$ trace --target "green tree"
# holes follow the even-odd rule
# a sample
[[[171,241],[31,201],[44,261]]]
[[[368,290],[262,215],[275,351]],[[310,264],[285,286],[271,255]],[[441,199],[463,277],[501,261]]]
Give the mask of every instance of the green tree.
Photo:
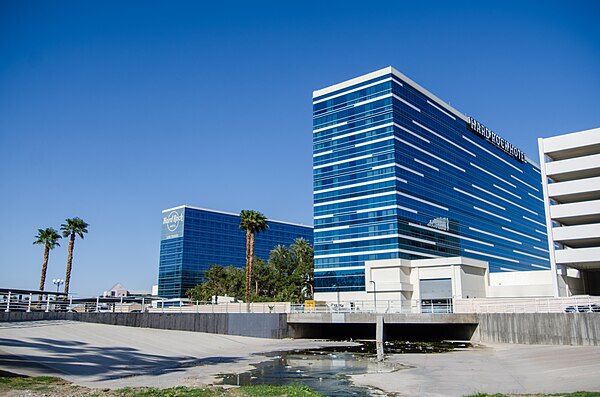
[[[61,237],[59,233],[53,228],[48,228],[44,229],[38,229],[38,233],[35,237],[36,239],[33,244],[44,244],[44,252],[42,268],[41,273],[40,285],[39,290],[42,291],[44,290],[49,256],[49,252],[57,246],[61,246],[58,241]]]
[[[242,210],[240,214],[240,228],[246,232],[246,281],[245,285],[246,289],[246,308],[247,312],[250,312],[250,303],[252,266],[254,255],[254,242],[255,234],[267,230],[268,226],[267,219],[262,213],[251,210]]]
[[[295,265],[294,270],[295,279],[297,279],[300,284],[302,300],[313,299],[314,295],[314,249],[306,239],[302,238],[298,238],[291,244],[290,249],[293,257],[293,261]]]
[[[211,301],[213,296],[220,296],[227,295],[239,299],[243,296],[244,276],[243,270],[232,266],[225,267],[218,265],[212,265],[205,273],[203,282],[190,289],[186,293],[189,298],[195,301]]]
[[[84,234],[88,233],[87,227],[90,225],[80,218],[76,217],[74,218],[66,219],[65,223],[61,225],[61,230],[64,238],[69,237],[68,255],[64,289],[64,293],[68,295],[69,289],[71,272],[72,268],[73,252],[74,245],[76,236],[78,236],[82,239],[84,238]]]

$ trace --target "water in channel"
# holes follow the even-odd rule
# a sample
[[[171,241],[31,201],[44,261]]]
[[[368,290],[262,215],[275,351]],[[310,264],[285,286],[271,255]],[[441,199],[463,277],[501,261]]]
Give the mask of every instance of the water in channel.
[[[256,365],[254,370],[237,374],[222,374],[223,384],[234,385],[241,385],[262,384],[281,385],[300,384],[305,385],[327,396],[346,397],[364,397],[376,395],[388,395],[373,389],[354,386],[347,377],[351,375],[382,372],[393,372],[405,367],[375,361],[375,342],[366,341],[357,346],[339,347],[339,346],[314,350],[299,350],[273,353],[271,360]],[[463,343],[437,342],[414,342],[392,341],[385,343],[386,354],[417,353],[441,353],[453,350],[455,347],[464,348],[469,346]]]

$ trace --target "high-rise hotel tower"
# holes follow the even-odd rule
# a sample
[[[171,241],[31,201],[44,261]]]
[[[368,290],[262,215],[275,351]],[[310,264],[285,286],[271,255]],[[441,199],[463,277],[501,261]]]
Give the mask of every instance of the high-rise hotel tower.
[[[378,71],[313,92],[314,197],[315,292],[365,291],[365,261],[396,258],[415,259],[463,256],[488,262],[490,272],[550,269],[539,167],[527,159],[521,151],[474,119],[467,117],[390,66]]]

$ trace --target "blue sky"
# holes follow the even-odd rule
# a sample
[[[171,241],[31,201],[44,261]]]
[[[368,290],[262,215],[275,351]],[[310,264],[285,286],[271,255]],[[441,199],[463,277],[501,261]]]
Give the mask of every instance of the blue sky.
[[[52,2],[0,0],[0,204],[4,226],[0,239],[0,287],[37,288],[43,247],[31,245],[38,228],[57,227],[68,217],[80,216],[91,224],[87,238],[76,242],[71,291],[81,295],[96,295],[119,281],[130,289],[148,289],[157,279],[161,210],[183,203],[234,212],[254,208],[275,219],[312,224],[311,91],[391,65],[464,113],[475,118],[526,152],[529,157],[537,158],[537,138],[600,126],[600,3],[596,1],[410,2],[334,1],[330,2],[68,1]],[[48,278],[64,277],[67,241],[50,255]]]

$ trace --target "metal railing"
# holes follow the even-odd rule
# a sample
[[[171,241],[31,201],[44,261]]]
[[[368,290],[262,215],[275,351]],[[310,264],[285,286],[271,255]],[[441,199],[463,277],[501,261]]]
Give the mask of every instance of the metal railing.
[[[550,313],[573,312],[600,312],[600,297],[596,296],[574,296],[572,297],[548,298],[486,298],[454,299],[454,313]]]
[[[291,304],[291,313],[375,313],[416,314],[420,313],[437,314],[447,314],[453,312],[452,299],[440,301],[423,301],[417,300],[401,301],[397,301],[388,300],[375,302],[371,300],[357,301],[316,302],[313,304]]]

